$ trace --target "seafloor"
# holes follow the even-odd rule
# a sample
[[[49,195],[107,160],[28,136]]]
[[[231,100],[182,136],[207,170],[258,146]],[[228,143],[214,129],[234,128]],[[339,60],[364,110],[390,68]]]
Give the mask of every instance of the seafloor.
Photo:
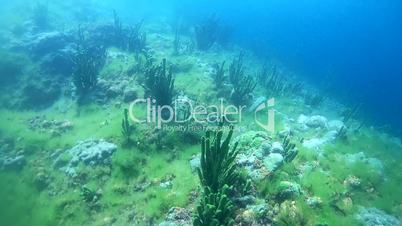
[[[128,143],[122,134],[123,111],[134,97],[144,97],[143,72],[144,58],[141,53],[126,51],[122,48],[108,46],[105,64],[99,72],[96,94],[84,103],[78,104],[70,68],[75,66],[67,57],[77,31],[77,25],[68,25],[69,19],[59,19],[44,30],[34,29],[28,11],[17,16],[11,16],[2,22],[0,62],[1,85],[0,136],[0,225],[190,225],[201,193],[201,186],[195,169],[199,166],[200,144],[204,131],[171,131],[155,129],[153,124],[133,124],[134,130]],[[253,113],[246,112],[241,122],[236,124],[232,142],[239,141],[237,166],[252,182],[250,190],[236,200],[235,225],[401,225],[402,209],[402,145],[400,140],[371,125],[354,106],[346,106],[329,97],[318,98],[324,94],[287,69],[285,64],[268,59],[269,73],[274,64],[278,73],[287,83],[303,83],[303,88],[271,94],[275,97],[275,133],[267,132],[255,123]],[[226,104],[230,103],[230,90],[223,90],[231,85],[226,81],[221,89],[217,89],[214,78],[216,63],[226,62],[225,69],[241,51],[244,55],[245,73],[254,76],[266,62],[251,52],[233,44],[223,47],[216,43],[206,51],[198,50],[191,32],[182,32],[178,45],[176,29],[166,18],[146,19],[141,29],[146,35],[146,52],[159,64],[165,57],[169,65],[173,65],[175,99],[185,99],[202,105],[219,104],[221,96]],[[102,32],[101,25],[114,22],[109,11],[110,20],[89,22],[80,27],[89,33]],[[252,93],[249,106],[256,102],[263,102],[267,96],[265,88],[260,82]],[[296,157],[290,161],[283,160],[288,137],[298,151]],[[145,114],[145,107],[136,107],[136,111]]]

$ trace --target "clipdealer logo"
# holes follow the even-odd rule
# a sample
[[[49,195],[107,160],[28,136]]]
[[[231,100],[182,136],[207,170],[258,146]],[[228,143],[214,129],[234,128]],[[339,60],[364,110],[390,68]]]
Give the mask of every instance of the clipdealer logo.
[[[149,98],[142,99],[137,99],[132,102],[129,107],[129,115],[131,120],[135,123],[154,123],[158,129],[161,129],[163,125],[171,123],[180,124],[184,124],[189,122],[193,122],[201,124],[206,123],[206,124],[219,122],[222,116],[225,116],[225,121],[232,124],[241,123],[244,118],[244,114],[247,107],[245,106],[225,105],[223,100],[221,99],[219,104],[215,105],[196,105],[188,99],[177,100],[171,105],[157,105],[156,100]],[[257,125],[266,131],[274,133],[275,131],[275,112],[274,108],[275,104],[275,99],[271,98],[257,106],[253,111],[254,120]],[[138,108],[145,109],[145,115],[139,116]],[[261,116],[265,119],[261,121]]]

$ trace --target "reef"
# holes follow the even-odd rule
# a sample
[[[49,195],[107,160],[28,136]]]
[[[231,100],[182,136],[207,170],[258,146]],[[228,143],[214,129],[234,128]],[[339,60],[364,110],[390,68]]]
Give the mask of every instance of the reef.
[[[140,17],[135,10],[129,16],[93,2],[67,2],[31,3],[16,11],[10,8],[13,20],[4,19],[0,28],[0,217],[2,225],[158,225],[162,226],[195,225],[400,225],[402,214],[400,194],[402,146],[400,139],[378,127],[365,115],[363,103],[343,104],[322,87],[316,86],[286,64],[264,52],[264,58],[259,53],[232,41],[233,30],[238,28],[213,16],[194,26],[194,20],[153,14],[149,17]],[[152,98],[150,103],[132,104],[134,100]],[[274,130],[267,130],[271,118],[275,124]],[[234,106],[241,106],[241,115],[234,112]]]

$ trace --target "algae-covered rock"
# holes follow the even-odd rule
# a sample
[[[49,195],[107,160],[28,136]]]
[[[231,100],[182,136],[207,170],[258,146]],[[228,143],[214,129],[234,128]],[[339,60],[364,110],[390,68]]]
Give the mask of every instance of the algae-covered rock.
[[[365,163],[368,165],[378,173],[378,174],[383,175],[384,167],[382,163],[379,159],[375,158],[371,158],[367,157],[366,156],[364,152],[357,152],[359,153],[351,154],[347,154],[343,156],[346,162],[346,163],[351,164],[360,163]]]
[[[18,170],[22,169],[25,165],[26,164],[26,160],[24,155],[17,155],[19,156],[11,157],[6,157],[3,161],[1,165],[1,168],[5,169],[14,170]]]
[[[110,164],[110,158],[115,151],[117,150],[117,146],[115,144],[107,142],[102,139],[97,140],[93,139],[82,141],[77,143],[74,147],[64,152],[68,155],[72,157],[68,164],[63,170],[70,176],[75,176],[77,172],[77,167],[80,162],[91,166],[105,164]],[[57,158],[55,162],[58,162],[59,158]]]
[[[317,208],[321,206],[322,205],[322,201],[320,197],[314,196],[312,197],[308,197],[306,200],[307,205],[313,208]]]
[[[241,212],[237,214],[236,220],[239,224],[240,225],[269,225],[268,223],[272,221],[269,217],[268,214],[268,208],[267,204],[263,203],[262,204],[250,205],[249,205]]]
[[[284,159],[282,155],[278,153],[270,153],[264,160],[264,164],[267,169],[269,172],[273,172],[280,167],[283,163]]]
[[[177,207],[172,207],[169,211],[166,217],[165,221],[162,222],[158,225],[161,226],[188,226],[192,225],[192,214],[189,209]]]
[[[308,127],[313,128],[322,128],[324,129],[328,127],[328,121],[324,116],[317,115],[309,117],[305,123]]]
[[[284,153],[284,149],[281,143],[279,142],[274,142],[272,143],[271,152],[276,153],[282,154]]]
[[[189,162],[190,162],[190,165],[191,169],[193,172],[197,170],[198,167],[199,169],[200,165],[200,155],[194,155]]]
[[[349,175],[344,181],[343,183],[347,188],[354,189],[360,188],[361,184],[361,180],[355,176],[353,175]]]
[[[328,128],[328,119],[323,116],[319,115],[309,116],[311,117],[302,114],[302,115],[299,116],[297,122],[303,126],[301,127],[305,129],[312,128],[319,128],[324,129]]]
[[[301,194],[301,189],[300,185],[294,182],[286,181],[281,181],[278,186],[277,189],[277,193],[281,199],[289,199],[297,197]]]
[[[267,141],[268,140],[269,142],[270,138],[269,136],[266,132],[260,131],[250,131],[243,134],[236,138],[236,141],[240,142],[239,143],[238,148],[240,152],[244,152],[249,153],[254,151],[260,148],[263,142]]]
[[[368,226],[400,226],[402,225],[402,221],[393,216],[389,215],[383,211],[375,208],[360,208],[359,212],[355,215],[356,219]]]

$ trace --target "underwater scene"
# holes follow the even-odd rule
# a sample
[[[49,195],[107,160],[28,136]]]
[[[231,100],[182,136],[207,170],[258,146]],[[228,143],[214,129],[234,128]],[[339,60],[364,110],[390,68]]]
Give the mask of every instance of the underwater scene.
[[[402,3],[398,0],[381,1],[369,0],[252,0],[248,1],[178,0],[53,0],[2,0],[0,6],[0,226],[155,226],[339,226],[343,225],[402,226],[402,13]]]

